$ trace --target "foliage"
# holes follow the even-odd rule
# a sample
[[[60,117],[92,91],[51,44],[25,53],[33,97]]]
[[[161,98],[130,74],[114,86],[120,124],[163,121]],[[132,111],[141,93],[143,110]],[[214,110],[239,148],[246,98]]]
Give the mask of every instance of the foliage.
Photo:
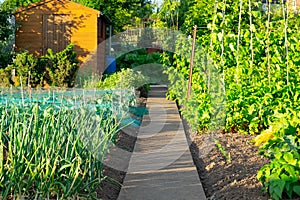
[[[78,64],[77,56],[73,49],[73,45],[69,44],[63,51],[53,54],[52,50],[48,50],[48,54],[47,55],[36,58],[31,54],[26,51],[21,53],[18,53],[14,59],[12,64],[7,67],[6,70],[11,71],[15,71],[15,77],[13,77],[14,85],[19,87],[21,79],[23,86],[28,85],[32,87],[44,86],[45,81],[53,86],[64,87],[71,87],[74,85],[75,77],[78,68],[77,64]]]
[[[52,53],[54,52],[50,49],[48,50],[48,54],[46,55],[44,59],[46,59],[47,63],[46,68],[47,74],[49,77],[48,81],[51,85],[61,87],[70,87],[74,86],[75,78],[78,67],[78,63],[77,56],[74,50],[74,45],[70,44],[63,51],[56,53]]]
[[[190,97],[187,101],[187,91],[189,71],[189,65],[188,61],[190,58],[190,54],[191,40],[186,38],[184,35],[178,35],[176,47],[174,53],[164,53],[162,59],[163,64],[164,62],[164,71],[168,76],[170,83],[168,90],[167,97],[177,101],[179,105],[185,105],[181,107],[181,113],[185,119],[189,122],[191,126],[194,130],[203,131],[208,130],[211,121],[212,105],[211,97],[208,91],[207,78],[203,76],[203,72],[208,70],[208,68],[213,68],[205,60],[209,60],[206,58],[202,58],[206,55],[203,51],[200,46],[196,46],[195,63],[194,61],[193,77],[192,92]]]
[[[14,10],[22,6],[26,7],[27,6],[31,4],[36,2],[40,2],[42,0],[4,0],[2,4],[1,3],[1,7],[5,10]]]
[[[125,0],[127,1],[121,0],[71,0],[75,2],[94,9],[99,10],[109,18],[113,24],[114,28],[114,32],[117,33],[123,31],[128,27],[136,26],[136,25],[140,26],[140,24],[136,24],[137,21],[142,21],[145,19],[149,18],[153,11],[153,5],[150,0]],[[6,10],[14,10],[22,6],[26,7],[31,4],[36,2],[40,2],[42,0],[4,0],[1,7]]]
[[[142,28],[141,36],[139,36],[137,46],[141,48],[143,47],[146,48],[153,47],[153,42],[156,41],[155,35],[154,34],[152,28],[144,28],[143,30]]]
[[[300,179],[299,181],[300,173],[300,117],[299,112],[289,110],[289,113],[283,114],[278,114],[278,120],[271,125],[270,128],[265,131],[254,139],[255,144],[260,146],[260,154],[273,160],[270,163],[262,167],[259,171],[257,177],[264,185],[264,190],[269,192],[274,199],[282,199],[284,194],[291,198],[295,195],[300,195]]]
[[[226,162],[230,163],[231,162],[231,158],[230,155],[225,149],[222,145],[223,144],[220,144],[218,140],[215,140],[215,144],[218,148],[219,150],[225,158],[226,160]]]
[[[10,10],[5,10],[1,8],[1,5],[0,7],[0,68],[4,68],[8,66],[8,64],[11,64],[13,56],[14,56],[13,49],[13,37],[14,28],[12,24],[10,24],[11,12]]]
[[[145,48],[137,50],[122,55],[117,58],[117,71],[121,71],[119,70],[124,69],[130,68],[132,69],[141,65],[151,63],[160,63],[160,54],[155,52],[149,55]]]
[[[1,79],[0,83],[0,87],[9,87],[11,83],[10,81],[11,81],[9,77],[10,77],[10,71],[9,71],[5,69],[0,69],[0,81]]]
[[[7,10],[0,9],[0,41],[6,41],[13,32],[13,30],[10,24],[9,19],[11,16],[11,15],[10,11],[5,11]]]
[[[181,4],[185,4],[188,8],[180,12],[184,12],[184,20],[182,26],[180,27],[182,31],[187,32],[185,33],[191,34],[193,29],[192,27],[196,24],[199,28],[197,31],[197,35],[201,36],[205,35],[209,33],[209,29],[207,29],[207,25],[211,23],[214,16],[214,12],[215,0],[198,1],[192,0],[183,0]]]
[[[270,122],[274,120],[274,112],[286,112],[288,108],[298,108],[299,75],[298,65],[300,60],[299,43],[294,42],[300,37],[297,31],[298,16],[290,16],[288,23],[295,28],[289,30],[289,50],[287,56],[281,47],[284,42],[283,18],[273,16],[274,23],[271,24],[271,29],[282,31],[272,32],[271,37],[269,55],[273,55],[268,64],[268,56],[265,51],[267,44],[266,28],[263,26],[266,19],[258,9],[259,5],[253,5],[253,23],[252,27],[257,27],[253,33],[254,59],[251,59],[251,44],[248,20],[242,21],[241,34],[239,49],[237,49],[237,41],[238,33],[231,28],[237,26],[237,19],[228,12],[223,26],[222,19],[222,10],[218,10],[217,17],[214,25],[209,25],[214,31],[198,37],[198,44],[204,45],[202,52],[200,47],[196,50],[195,67],[193,73],[193,89],[197,98],[198,105],[201,105],[203,101],[208,105],[212,104],[209,99],[212,99],[212,86],[225,85],[226,93],[224,91],[226,106],[226,131],[234,132],[257,133],[269,126]],[[179,40],[177,45],[175,53],[171,58],[172,63],[166,63],[167,68],[176,68],[175,76],[173,69],[167,69],[166,73],[176,81],[173,76],[183,77],[187,82],[189,64],[188,64],[191,45],[190,41]],[[198,109],[209,111],[199,115],[198,120],[203,116],[209,116],[206,122],[210,122],[213,111],[206,105]],[[174,84],[170,88],[169,94],[177,100],[180,98],[183,102],[186,96],[176,97],[171,93],[176,93],[182,89],[178,88],[176,92],[172,91],[176,86]],[[227,6],[229,10],[237,10],[238,4],[228,2]],[[198,129],[200,130],[206,127],[199,122]],[[209,54],[208,62],[204,62],[205,58],[204,54]],[[247,5],[244,5],[244,15],[247,14]],[[219,76],[216,77],[212,72],[218,70]],[[222,38],[222,29],[225,25],[224,38]],[[288,67],[286,61],[287,57],[289,57]],[[181,83],[177,87],[182,87]],[[195,112],[190,109],[189,112]]]
[[[127,89],[133,88],[137,89],[148,83],[148,78],[143,76],[140,71],[135,71],[131,69],[122,69],[122,70],[114,74],[109,75],[103,79],[103,80],[98,83],[98,88],[106,89],[119,88],[129,88]]]
[[[32,54],[28,54],[27,50],[26,52],[21,53],[17,54],[15,58],[13,60],[13,64],[8,67],[7,66],[7,70],[15,70],[16,72],[16,77],[13,78],[14,83],[15,81],[15,86],[19,86],[20,83],[22,79],[22,82],[23,86],[29,85],[35,87],[43,84],[43,78],[45,74],[45,66],[40,64],[39,60],[41,59],[36,59]]]
[[[183,14],[184,13],[179,11],[183,11],[182,7],[180,10],[181,5],[180,1],[176,0],[164,0],[159,10],[155,16],[159,19],[155,21],[156,26],[161,23],[163,24],[163,28],[164,27],[172,28],[178,30],[179,26],[181,26],[182,18],[183,15],[179,16],[179,14]]]
[[[0,187],[1,197],[4,199],[9,199],[25,197],[30,198],[53,199],[51,198],[63,199],[84,197],[90,199],[96,199],[95,193],[104,178],[102,174],[102,165],[101,161],[108,151],[109,144],[119,129],[114,115],[106,115],[106,110],[101,107],[105,104],[98,105],[97,101],[90,103],[88,107],[84,105],[78,106],[78,97],[76,106],[71,107],[66,105],[48,104],[46,99],[42,99],[38,95],[39,103],[24,103],[20,104],[16,102],[3,103],[0,107],[1,116],[0,125],[0,146],[1,150],[0,159],[0,176],[1,182]]]
[[[163,73],[163,68],[161,63],[160,53],[156,52],[149,54],[146,49],[143,48],[124,54],[117,58],[117,71],[119,71],[122,69],[132,69],[136,71],[140,71],[141,72],[143,76],[148,77],[149,82],[147,83],[156,84],[167,84],[168,80],[167,76]]]
[[[113,24],[115,34],[116,33],[123,31],[129,26],[134,26],[136,21],[142,20],[143,18],[147,18],[151,15],[153,7],[151,1],[147,0],[125,0],[127,1],[121,0],[74,0],[74,1],[86,6],[99,10],[109,18]]]
[[[192,126],[200,132],[204,130],[215,131],[221,130],[225,132],[259,134],[255,141],[257,145],[262,144],[261,152],[273,161],[261,169],[258,175],[259,180],[263,183],[265,189],[276,199],[282,198],[285,192],[289,198],[299,194],[299,120],[295,113],[299,113],[299,80],[299,67],[300,63],[299,42],[299,16],[286,13],[285,5],[271,6],[270,12],[261,10],[262,4],[257,2],[251,1],[242,1],[242,9],[240,10],[240,1],[228,0],[230,1],[212,1],[208,2],[198,1],[190,6],[185,19],[186,33],[190,33],[191,28],[187,28],[194,24],[201,26],[207,24],[207,29],[197,31],[197,44],[194,63],[192,88],[193,92],[188,100],[186,95],[189,66],[191,42],[188,38],[183,39],[177,38],[177,46],[174,54],[164,56],[165,71],[168,75],[172,85],[169,89],[169,97],[183,104],[182,113]],[[278,120],[279,115],[285,116]]]

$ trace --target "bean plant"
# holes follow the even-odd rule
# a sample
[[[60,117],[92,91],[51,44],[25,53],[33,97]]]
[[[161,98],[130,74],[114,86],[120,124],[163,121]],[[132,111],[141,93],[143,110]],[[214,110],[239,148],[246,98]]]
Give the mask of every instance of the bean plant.
[[[191,96],[188,100],[186,93],[187,89],[191,44],[191,39],[177,37],[177,46],[173,54],[164,54],[162,59],[165,67],[165,72],[169,77],[171,84],[169,88],[168,97],[177,101],[182,105],[182,114],[197,132],[218,131],[234,133],[255,134],[265,136],[269,136],[266,131],[271,129],[274,123],[282,126],[283,119],[277,117],[283,115],[285,119],[291,119],[291,122],[285,121],[284,126],[272,131],[272,137],[266,139],[261,149],[264,155],[271,159],[271,163],[263,167],[258,173],[258,178],[273,198],[280,199],[286,196],[291,198],[299,195],[299,146],[299,120],[294,120],[295,113],[299,113],[300,72],[299,67],[300,63],[299,42],[300,38],[299,31],[300,18],[289,10],[285,4],[267,4],[264,11],[262,3],[255,1],[239,1],[235,0],[217,1],[211,0],[210,4],[196,1],[191,7],[186,18],[185,25],[206,22],[207,29],[198,31],[193,73],[192,78],[192,87],[193,91]],[[190,34],[191,27],[186,33]]]

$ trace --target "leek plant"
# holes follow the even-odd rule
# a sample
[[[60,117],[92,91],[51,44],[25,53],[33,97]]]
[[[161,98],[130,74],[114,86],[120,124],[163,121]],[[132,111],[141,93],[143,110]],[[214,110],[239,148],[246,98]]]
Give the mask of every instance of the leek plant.
[[[96,191],[104,177],[101,172],[102,166],[101,160],[103,159],[109,148],[110,143],[115,135],[118,131],[118,126],[116,116],[108,115],[106,109],[93,108],[82,106],[81,107],[57,106],[54,104],[46,106],[39,103],[27,104],[22,106],[11,103],[4,105],[0,105],[1,118],[0,125],[0,187],[1,199],[16,199],[20,198],[31,199],[57,199],[76,198],[80,197],[96,199]]]

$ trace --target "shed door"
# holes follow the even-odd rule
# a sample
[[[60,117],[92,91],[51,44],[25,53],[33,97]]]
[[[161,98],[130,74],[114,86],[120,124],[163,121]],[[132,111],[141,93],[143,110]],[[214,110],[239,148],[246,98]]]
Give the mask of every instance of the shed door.
[[[43,15],[43,55],[45,55],[46,54],[48,49],[52,49],[54,53],[61,51],[66,48],[67,45],[70,44],[71,38],[70,19],[70,15],[52,14],[50,15]]]

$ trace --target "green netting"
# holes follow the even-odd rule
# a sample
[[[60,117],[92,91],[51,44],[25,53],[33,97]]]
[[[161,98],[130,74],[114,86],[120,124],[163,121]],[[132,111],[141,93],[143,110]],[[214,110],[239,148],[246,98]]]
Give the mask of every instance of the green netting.
[[[76,88],[68,89],[55,88],[47,89],[33,89],[11,88],[2,88],[0,91],[0,107],[6,107],[10,105],[15,105],[23,107],[34,104],[38,104],[40,108],[45,108],[45,109],[51,105],[58,109],[61,107],[67,107],[70,109],[86,108],[92,111],[100,113],[106,113],[106,115],[113,115],[120,120],[121,126],[130,125],[139,126],[142,113],[138,114],[140,108],[135,108],[136,104],[135,91],[128,89],[112,89],[108,90],[88,89],[74,89]],[[140,117],[132,117],[132,115],[136,115]]]

